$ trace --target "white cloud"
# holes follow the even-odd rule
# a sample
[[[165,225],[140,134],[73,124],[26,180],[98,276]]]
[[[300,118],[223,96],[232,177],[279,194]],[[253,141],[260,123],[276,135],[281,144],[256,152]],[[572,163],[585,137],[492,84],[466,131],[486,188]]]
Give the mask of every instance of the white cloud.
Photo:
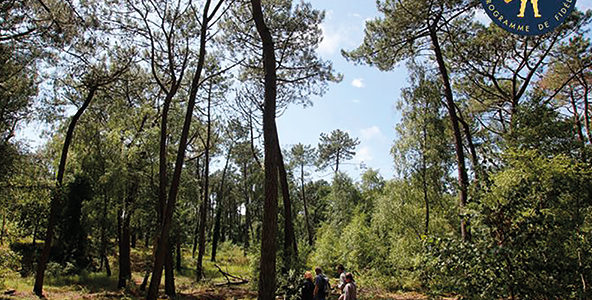
[[[341,48],[341,44],[344,40],[343,36],[344,36],[341,32],[331,29],[333,28],[328,27],[324,24],[319,25],[322,32],[323,38],[317,50],[321,55],[331,55],[335,54]]]
[[[357,78],[353,80],[352,79],[351,85],[357,88],[361,88],[365,87],[365,85],[362,78]]]
[[[367,146],[362,146],[356,153],[354,159],[358,162],[365,162],[372,161],[373,159],[370,148]]]
[[[358,99],[353,99],[352,102],[357,104],[358,103],[362,102]]]
[[[376,139],[380,141],[382,141],[386,138],[381,131],[379,127],[375,125],[376,126],[368,127],[370,128],[361,129],[360,132],[362,140],[368,141],[371,140]]]

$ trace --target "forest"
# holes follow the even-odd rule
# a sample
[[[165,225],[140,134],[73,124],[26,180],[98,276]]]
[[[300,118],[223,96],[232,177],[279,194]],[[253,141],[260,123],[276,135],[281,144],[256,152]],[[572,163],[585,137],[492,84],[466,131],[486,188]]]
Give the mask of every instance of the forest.
[[[327,13],[302,0],[2,0],[0,6],[0,299],[300,299],[303,274],[319,266],[335,286],[338,263],[354,275],[360,299],[592,299],[592,48],[590,37],[592,10],[575,9],[561,26],[542,36],[519,36],[480,20],[481,2],[473,0],[391,0],[359,1],[359,5],[375,5],[379,16],[365,21],[363,41],[352,49],[339,49],[347,62],[389,72],[404,66],[409,74],[399,96],[392,103],[402,117],[392,128],[390,177],[386,178],[377,169],[367,168],[357,178],[343,168],[355,155],[361,140],[343,127],[321,133],[317,143],[284,144],[276,120],[295,106],[310,107],[345,76],[318,52]],[[43,127],[43,144],[32,148],[21,135],[32,124]],[[335,289],[327,299],[337,299],[340,293]]]

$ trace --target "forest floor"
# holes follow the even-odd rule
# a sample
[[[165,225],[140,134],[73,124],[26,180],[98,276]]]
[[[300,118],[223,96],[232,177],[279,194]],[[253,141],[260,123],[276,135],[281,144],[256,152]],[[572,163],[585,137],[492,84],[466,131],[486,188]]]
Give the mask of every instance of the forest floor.
[[[239,299],[257,299],[256,287],[250,282],[242,284],[236,284],[228,285],[228,279],[219,271],[218,266],[225,272],[239,278],[248,280],[252,277],[249,259],[240,249],[224,247],[220,250],[217,262],[211,262],[208,256],[204,257],[205,278],[197,283],[194,272],[196,261],[190,253],[184,253],[183,268],[175,273],[175,280],[177,295],[177,299],[206,300]],[[149,256],[148,250],[132,249],[132,280],[126,289],[117,289],[117,269],[112,267],[112,276],[107,276],[104,271],[74,275],[57,275],[47,272],[44,289],[44,295],[49,299],[143,299],[144,292],[139,289],[144,276],[144,266]],[[0,280],[0,286],[4,286],[0,293],[0,300],[5,299],[11,300],[24,299],[38,299],[32,292],[33,276],[22,277],[16,272],[0,274],[4,276]],[[359,299],[381,299],[410,300],[429,299],[424,295],[412,292],[404,293],[392,293],[376,290],[366,290],[361,286],[358,292]],[[110,262],[113,267],[117,265],[117,257],[110,257]],[[337,300],[338,295],[331,295],[330,300]],[[167,299],[163,292],[160,299]],[[230,278],[231,282],[239,280]]]

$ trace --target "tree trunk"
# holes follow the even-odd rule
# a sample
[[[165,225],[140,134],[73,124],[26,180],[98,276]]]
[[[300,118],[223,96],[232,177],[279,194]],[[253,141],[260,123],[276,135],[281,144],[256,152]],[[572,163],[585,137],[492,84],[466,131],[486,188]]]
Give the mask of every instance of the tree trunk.
[[[144,276],[143,280],[139,288],[140,291],[145,291],[146,287],[148,283],[149,277],[150,279],[150,274],[151,274],[149,269],[147,269]]]
[[[464,209],[467,203],[468,179],[467,174],[461,133],[455,107],[452,90],[447,68],[445,64],[438,39],[437,33],[435,28],[436,24],[430,27],[430,35],[433,48],[444,87],[447,106],[453,131],[456,156],[458,173],[459,189],[459,204],[461,223],[461,235],[463,240],[468,241],[470,238],[467,221],[464,215]]]
[[[181,174],[185,156],[185,152],[197,94],[197,89],[199,85],[202,70],[205,62],[207,34],[209,22],[223,2],[219,2],[211,14],[208,16],[211,0],[206,0],[204,5],[203,18],[201,23],[200,44],[198,62],[191,85],[190,94],[187,104],[187,108],[178,149],[173,176],[170,187],[168,199],[163,221],[160,232],[160,238],[156,247],[155,258],[152,277],[146,300],[155,300],[158,295],[158,289],[162,274],[162,270],[165,258],[166,246],[176,202]]]
[[[211,97],[212,83],[210,82],[207,100],[207,124],[204,158],[204,177],[203,196],[200,211],[199,243],[196,271],[197,279],[200,280],[203,278],[203,257],[205,253],[205,235],[209,202],[209,158],[210,160],[209,154],[211,139]]]
[[[260,167],[262,166],[257,154],[255,147],[253,128],[252,116],[252,112],[250,110],[249,112],[249,117],[248,115],[249,120],[250,140],[250,145],[252,154],[258,166]]]
[[[572,89],[570,92],[569,99],[570,97],[570,103],[572,107],[573,113],[574,129],[577,134],[579,143],[580,142],[584,144],[585,140],[582,129],[582,125],[580,120],[580,116],[578,112],[578,111],[574,94]]]
[[[129,228],[130,220],[129,213],[126,206],[119,213],[120,224],[121,224],[119,244],[119,267],[118,288],[123,288],[127,286],[127,281],[131,278],[130,243],[130,233]]]
[[[165,272],[165,294],[171,299],[175,299],[176,295],[175,288],[174,276],[173,257],[173,249],[170,236],[169,237],[166,249],[165,266],[164,264]]]
[[[277,152],[278,162],[279,180],[281,188],[284,211],[284,260],[288,268],[291,267],[290,263],[296,262],[298,254],[292,217],[292,211],[290,198],[290,194],[286,171],[279,143],[279,139],[277,136],[277,129],[276,127]]]
[[[131,216],[133,212],[131,207],[135,199],[138,188],[138,180],[137,176],[131,176],[128,183],[127,194],[124,199],[123,206],[118,215],[119,219],[118,224],[120,224],[119,245],[119,273],[118,288],[124,288],[127,284],[127,280],[131,280],[131,261],[130,257],[131,251],[130,244],[131,246],[131,235],[130,226]],[[128,166],[128,169],[132,169],[132,166]]]
[[[102,258],[102,260],[104,264],[106,271],[107,278],[108,276],[109,278],[112,274],[109,263],[108,257],[105,255],[103,255]]]
[[[199,209],[196,208],[196,221],[193,238],[192,257],[193,258],[195,258],[195,253],[197,249],[200,222],[199,221]],[[198,195],[201,195],[201,192],[203,188],[203,183],[201,175],[199,160],[199,156],[196,160],[196,174],[198,185],[198,191],[199,189]],[[198,196],[196,205],[198,203],[199,203],[200,198]]]
[[[227,169],[228,167],[233,146],[231,145],[228,150],[225,165],[223,169],[221,181],[218,189],[216,205],[216,213],[214,223],[213,235],[212,240],[212,246],[211,261],[214,262],[216,261],[216,256],[217,246],[220,235],[220,222],[222,210],[222,205],[224,189],[224,185],[226,176]]]
[[[101,246],[100,250],[101,262],[101,270],[104,262],[106,264],[107,276],[111,277],[111,272],[108,261],[106,253],[107,249],[107,243],[108,243],[106,235],[107,225],[107,218],[108,198],[107,191],[105,188],[103,191],[103,207],[101,227]]]
[[[182,258],[181,243],[179,240],[176,244],[176,254],[175,267],[178,272],[180,272],[182,268]]]
[[[468,147],[474,171],[475,179],[478,180],[486,175],[482,171],[479,163],[477,154],[476,149],[474,145],[471,131],[469,126],[467,122],[465,121],[459,108],[455,104],[455,107],[458,112],[459,121],[463,128],[467,142]]]
[[[247,164],[243,162],[243,187],[245,199],[245,219],[243,235],[244,241],[244,254],[246,256],[247,250],[250,246],[251,229],[250,208],[250,192],[248,186],[247,180],[248,176]]]
[[[135,229],[132,234],[131,232],[131,248],[136,248],[137,236],[136,231],[135,233]]]
[[[337,168],[339,167],[340,153],[339,148],[336,153],[336,161],[335,174],[337,174],[339,169]]]
[[[158,205],[157,209],[159,231],[162,230],[167,202],[167,186],[168,182],[167,161],[167,149],[168,127],[168,116],[170,109],[170,105],[180,86],[180,80],[178,81],[174,81],[169,91],[166,91],[166,96],[163,103],[160,128],[159,145],[159,175],[158,198]],[[154,238],[155,247],[153,249],[153,257],[156,262],[157,249],[157,245],[164,243],[164,247],[168,246],[168,241],[160,241],[163,237],[157,232]],[[157,294],[160,283],[160,279],[162,275],[162,264],[158,276],[158,282],[155,288],[156,289],[155,293]],[[147,272],[140,289],[144,289],[148,279],[149,273]],[[166,259],[166,255],[163,259],[163,264]],[[154,281],[154,272],[152,278]]]
[[[426,125],[424,119],[423,134],[423,138],[422,161],[422,173],[423,193],[425,205],[425,228],[424,232],[427,236],[429,232],[429,219],[430,215],[429,206],[428,190],[427,179],[427,166],[425,154],[427,150],[427,127],[426,129],[427,123]]]
[[[0,230],[0,245],[4,245],[4,237],[5,233],[6,217],[6,212],[3,212],[2,222],[2,226]],[[35,237],[33,240],[33,245],[35,241]]]
[[[214,230],[212,240],[212,256],[210,257],[210,261],[216,261],[216,255],[218,248],[218,241],[220,238],[220,220],[222,217],[222,208],[220,204],[220,202],[216,202],[217,207],[216,208],[216,215],[214,218]]]
[[[590,110],[589,103],[589,91],[590,89],[587,83],[584,80],[584,93],[583,97],[584,105],[584,126],[585,124],[588,139],[588,143],[592,143],[592,134],[591,130],[592,130],[590,122],[590,113],[592,113]]]
[[[212,246],[211,261],[214,262],[216,261],[217,248],[218,242],[220,238],[221,217],[222,211],[221,203],[217,201],[216,214],[214,220],[214,225],[212,241]]]
[[[38,233],[39,221],[40,220],[36,219],[33,233],[33,237],[32,241],[33,249],[37,248],[36,247],[36,242]],[[2,221],[4,222],[4,220]],[[3,224],[4,227],[4,223]]]
[[[307,205],[305,189],[304,174],[304,165],[301,165],[301,188],[304,211],[305,222],[307,229],[309,247],[313,245],[313,237],[312,230],[309,219],[308,209]]]
[[[196,227],[195,227],[193,239],[192,254],[192,258],[195,258],[195,253],[197,249],[198,240],[200,224],[198,220],[196,223]],[[199,216],[199,210],[195,213]]]
[[[258,284],[258,300],[275,300],[276,280],[277,220],[278,200],[278,192],[277,188],[278,182],[278,168],[277,163],[279,159],[277,155],[278,144],[275,120],[276,110],[276,88],[277,80],[273,39],[269,30],[265,23],[261,4],[261,0],[251,0],[252,12],[256,27],[261,39],[263,47],[263,62],[265,74],[265,85],[263,119],[264,150],[265,156],[264,163],[265,175],[265,195],[263,216],[261,246],[260,272]]]
[[[34,287],[33,291],[37,296],[42,297],[44,274],[50,254],[51,246],[54,234],[54,229],[58,212],[61,206],[63,178],[70,144],[72,140],[75,127],[78,121],[92,100],[98,88],[97,86],[92,86],[85,100],[82,105],[77,111],[70,122],[65,138],[61,154],[60,161],[57,172],[56,187],[51,200],[50,207],[50,211],[43,250],[38,260]]]

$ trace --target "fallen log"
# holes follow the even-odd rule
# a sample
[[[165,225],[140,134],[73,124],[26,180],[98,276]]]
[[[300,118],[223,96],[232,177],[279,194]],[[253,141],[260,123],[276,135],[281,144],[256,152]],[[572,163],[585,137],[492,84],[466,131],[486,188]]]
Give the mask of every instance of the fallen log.
[[[217,267],[218,271],[226,278],[227,282],[225,283],[216,284],[215,286],[239,285],[249,283],[249,280],[230,274],[229,273],[222,270],[221,267],[216,264],[215,263],[215,267]],[[231,280],[231,278],[235,280],[236,281]]]

